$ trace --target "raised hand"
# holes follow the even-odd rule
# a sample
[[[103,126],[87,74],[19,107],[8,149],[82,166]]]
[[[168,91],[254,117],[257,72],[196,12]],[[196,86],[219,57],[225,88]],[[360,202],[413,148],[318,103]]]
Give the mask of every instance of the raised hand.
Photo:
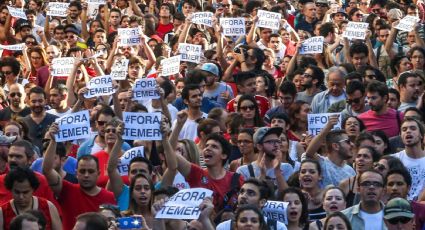
[[[177,124],[184,125],[184,124],[186,121],[188,117],[188,115],[186,111],[182,110],[183,111],[179,111],[177,114]]]

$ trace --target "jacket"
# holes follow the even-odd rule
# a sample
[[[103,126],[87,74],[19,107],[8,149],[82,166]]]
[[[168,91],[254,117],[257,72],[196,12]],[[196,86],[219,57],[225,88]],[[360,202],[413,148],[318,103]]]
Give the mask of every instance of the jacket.
[[[364,230],[365,228],[365,223],[361,216],[360,215],[360,208],[361,202],[358,204],[353,206],[342,211],[341,212],[348,218],[350,223],[351,223],[352,229],[360,230]],[[384,222],[382,224],[382,229],[375,229],[378,230],[387,230],[387,228]],[[382,208],[381,210],[386,206],[381,202],[381,206]]]

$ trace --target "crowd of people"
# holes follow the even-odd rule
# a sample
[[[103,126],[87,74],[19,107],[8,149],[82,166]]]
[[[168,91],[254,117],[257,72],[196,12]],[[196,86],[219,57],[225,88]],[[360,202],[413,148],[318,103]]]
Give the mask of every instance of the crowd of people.
[[[123,220],[141,220],[136,229],[208,230],[213,229],[288,230],[334,230],[425,229],[425,72],[425,3],[421,0],[208,0],[114,0],[98,1],[88,0],[56,1],[69,4],[64,16],[50,16],[49,0],[0,0],[0,127],[0,229],[93,230],[124,229]],[[155,218],[169,199],[181,189],[204,188],[214,191],[212,197],[206,197],[199,206],[200,218],[184,220]],[[122,116],[126,113],[161,113],[160,140],[126,140],[124,132],[127,122]],[[90,117],[90,137],[63,141],[57,139],[61,128],[57,119],[87,109]],[[199,45],[202,51],[197,59],[180,61],[177,74],[166,75],[165,61],[185,53],[179,48],[181,44]],[[95,78],[114,74],[112,94],[88,98],[89,82]],[[156,79],[156,99],[140,100],[133,97],[138,80]],[[244,22],[245,33],[238,36],[224,36],[222,18],[236,18]],[[126,151],[139,146],[144,146],[144,156],[133,156],[126,167],[127,176],[117,170]],[[263,209],[268,201],[284,201],[287,207],[280,209],[283,219],[268,215]],[[138,28],[137,45],[122,45],[121,28]],[[280,19],[270,18],[279,28],[261,27],[259,11],[278,13]],[[367,25],[363,39],[349,39],[344,32],[352,25]],[[311,37],[323,38],[322,50],[308,54],[302,52]],[[61,76],[53,62],[71,57],[72,67]],[[194,20],[196,12],[212,12],[209,27]],[[415,19],[408,29],[401,29],[405,17]],[[115,64],[128,62],[124,70],[117,73]],[[319,122],[314,117],[321,116],[319,129],[310,129]]]

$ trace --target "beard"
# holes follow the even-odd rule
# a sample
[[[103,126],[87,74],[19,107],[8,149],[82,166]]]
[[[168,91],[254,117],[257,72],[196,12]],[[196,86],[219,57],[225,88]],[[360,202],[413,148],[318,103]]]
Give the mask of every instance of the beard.
[[[313,87],[313,83],[310,81],[309,81],[304,84],[302,84],[302,86],[304,89],[308,89]]]
[[[382,109],[384,105],[371,105],[369,104],[371,110],[376,112],[381,110]]]
[[[265,156],[268,158],[272,160],[276,158],[276,155],[271,151],[269,152],[265,152]]]

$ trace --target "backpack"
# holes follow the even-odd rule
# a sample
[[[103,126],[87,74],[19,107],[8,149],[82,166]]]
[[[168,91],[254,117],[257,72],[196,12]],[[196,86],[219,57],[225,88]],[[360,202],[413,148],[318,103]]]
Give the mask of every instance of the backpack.
[[[238,198],[238,194],[240,189],[240,182],[239,184],[240,178],[240,174],[236,173],[232,174],[230,190],[224,195],[223,200],[224,200],[223,205],[232,207],[234,209],[236,206]]]

